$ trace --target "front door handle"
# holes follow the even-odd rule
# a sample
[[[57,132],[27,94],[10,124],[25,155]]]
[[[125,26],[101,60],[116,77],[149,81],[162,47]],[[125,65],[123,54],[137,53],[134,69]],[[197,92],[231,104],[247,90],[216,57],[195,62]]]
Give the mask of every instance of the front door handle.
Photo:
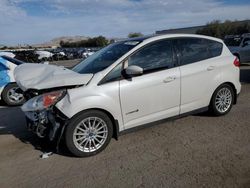
[[[207,69],[207,71],[211,71],[215,69],[215,66],[209,66]]]
[[[168,83],[173,81],[177,78],[173,76],[170,77],[168,77],[163,80],[164,83]]]

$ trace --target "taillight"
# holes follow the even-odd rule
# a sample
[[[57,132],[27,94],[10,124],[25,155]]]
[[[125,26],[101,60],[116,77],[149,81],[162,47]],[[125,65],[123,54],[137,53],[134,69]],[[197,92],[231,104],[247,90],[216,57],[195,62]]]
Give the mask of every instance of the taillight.
[[[240,67],[240,62],[238,58],[236,57],[235,61],[234,59],[234,64],[236,67]]]

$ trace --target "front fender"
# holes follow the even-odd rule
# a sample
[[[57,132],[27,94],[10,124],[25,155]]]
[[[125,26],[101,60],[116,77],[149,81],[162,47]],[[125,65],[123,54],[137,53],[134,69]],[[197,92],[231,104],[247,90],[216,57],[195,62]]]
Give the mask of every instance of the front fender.
[[[60,101],[56,104],[56,106],[63,114],[69,118],[71,118],[78,113],[85,110],[92,109],[101,109],[107,111],[112,115],[114,119],[118,121],[120,128],[119,126],[120,131],[123,130],[123,124],[120,104],[119,99],[119,87],[117,84],[117,87],[110,87],[109,89],[93,88],[82,88],[70,89],[65,97]]]

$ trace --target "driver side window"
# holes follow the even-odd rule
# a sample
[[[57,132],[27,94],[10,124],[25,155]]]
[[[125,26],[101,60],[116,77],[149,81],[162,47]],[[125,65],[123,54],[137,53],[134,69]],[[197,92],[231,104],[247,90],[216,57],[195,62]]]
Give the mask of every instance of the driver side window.
[[[128,59],[128,66],[135,65],[140,67],[143,68],[143,72],[146,73],[153,72],[159,70],[169,69],[174,67],[173,57],[172,42],[169,40],[161,40],[148,45],[144,47],[134,54]]]

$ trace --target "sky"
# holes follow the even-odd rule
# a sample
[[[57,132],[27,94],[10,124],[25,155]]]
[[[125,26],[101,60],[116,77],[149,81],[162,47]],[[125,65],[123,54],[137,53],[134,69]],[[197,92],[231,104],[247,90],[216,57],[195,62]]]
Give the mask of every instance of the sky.
[[[239,20],[250,19],[250,0],[165,0],[0,0],[0,44],[10,45],[25,44],[36,44],[46,42],[56,37],[67,36],[74,36],[79,35],[92,37],[102,35],[109,38],[114,37],[125,37],[131,32],[141,32],[144,34],[151,34],[158,30],[169,29],[192,26],[203,25],[213,20]]]

